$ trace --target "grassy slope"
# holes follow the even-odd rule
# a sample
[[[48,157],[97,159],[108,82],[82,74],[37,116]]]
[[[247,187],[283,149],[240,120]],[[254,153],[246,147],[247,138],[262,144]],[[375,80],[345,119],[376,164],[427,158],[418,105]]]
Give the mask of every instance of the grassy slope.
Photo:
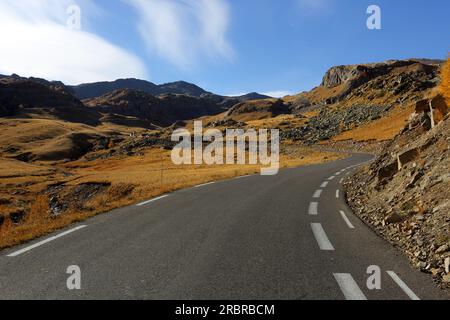
[[[259,173],[260,167],[249,165],[197,166],[193,165],[177,166],[172,164],[169,151],[158,149],[146,149],[141,156],[119,156],[104,160],[63,162],[42,162],[30,164],[11,159],[0,158],[0,213],[7,215],[22,210],[28,212],[25,221],[15,226],[8,218],[0,229],[0,248],[6,247],[21,243],[100,213],[148,199],[168,192],[212,181],[225,179],[243,175]],[[286,146],[281,157],[281,167],[291,167],[333,160],[344,156],[337,154],[321,152],[297,146]],[[57,217],[49,218],[48,205],[50,195],[48,191],[50,185],[59,184],[63,187],[58,195],[68,206],[67,212]],[[77,195],[78,188],[87,184],[101,184],[110,186],[83,201]],[[14,139],[14,135],[10,134],[10,143],[18,143]],[[18,133],[16,137],[20,141],[24,136]],[[161,170],[163,179],[161,184]]]

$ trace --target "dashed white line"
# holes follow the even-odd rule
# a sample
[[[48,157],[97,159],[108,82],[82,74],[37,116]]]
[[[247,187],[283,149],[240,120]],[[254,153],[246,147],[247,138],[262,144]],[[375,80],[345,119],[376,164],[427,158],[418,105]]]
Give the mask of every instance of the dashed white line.
[[[313,196],[313,198],[320,198],[323,191],[322,189],[317,189],[319,190],[316,190]]]
[[[329,181],[333,180],[334,178],[335,180],[335,176],[330,176],[332,177],[328,178]]]
[[[318,202],[311,202],[309,206],[309,210],[308,211],[309,215],[318,215]]]
[[[333,275],[346,299],[347,300],[367,300],[366,296],[364,294],[361,290],[356,282],[351,275],[352,274],[340,273],[334,273]]]
[[[322,251],[333,251],[335,250],[324,230],[321,224],[319,223],[312,223],[311,226],[313,233],[315,238],[318,243],[319,247]]]
[[[164,198],[168,197],[168,195],[165,195],[158,197],[138,204],[135,206],[143,206],[148,204],[159,200]]]
[[[340,189],[336,190],[336,198],[338,198],[339,200],[340,194],[340,190],[338,190]]]
[[[344,211],[340,211],[340,213],[343,219],[346,223],[350,229],[355,229],[355,228],[346,215]]]
[[[61,233],[57,235],[31,245],[20,250],[14,252],[6,256],[11,257],[15,257],[31,250],[46,244],[57,239],[77,231],[86,227],[86,225],[82,225],[77,227]]]
[[[320,187],[323,188],[328,187],[326,186],[330,183],[327,181],[325,181],[325,183],[324,181]]]
[[[387,271],[388,274],[406,294],[411,300],[420,300],[420,299],[399,277],[395,272],[391,271]]]
[[[341,178],[339,182],[341,185],[343,183],[344,179],[345,178]]]
[[[217,182],[208,182],[210,183],[206,183],[199,185],[198,185],[193,188],[198,188],[214,184]]]
[[[335,173],[335,176],[339,176],[341,173],[342,172],[339,172]]]

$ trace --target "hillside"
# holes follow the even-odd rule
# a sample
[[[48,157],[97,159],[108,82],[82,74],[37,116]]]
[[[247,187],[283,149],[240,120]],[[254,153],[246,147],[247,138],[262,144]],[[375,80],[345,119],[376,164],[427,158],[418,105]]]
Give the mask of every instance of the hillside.
[[[224,111],[224,108],[204,98],[198,98],[186,95],[176,95],[170,94],[157,97],[141,91],[126,89],[111,92],[97,98],[85,100],[86,105],[100,113],[105,114],[114,114],[124,116],[129,116],[144,120],[156,125],[163,127],[167,127],[178,121],[193,119],[207,115],[213,115]]]
[[[449,269],[450,257],[450,221],[449,216],[450,200],[450,120],[449,115],[432,129],[430,121],[426,114],[416,113],[410,120],[402,132],[386,145],[383,151],[372,165],[362,170],[354,177],[346,181],[349,203],[362,219],[397,246],[403,249],[417,268],[424,272],[432,275],[439,282],[443,282],[445,287],[450,288],[450,273]]]

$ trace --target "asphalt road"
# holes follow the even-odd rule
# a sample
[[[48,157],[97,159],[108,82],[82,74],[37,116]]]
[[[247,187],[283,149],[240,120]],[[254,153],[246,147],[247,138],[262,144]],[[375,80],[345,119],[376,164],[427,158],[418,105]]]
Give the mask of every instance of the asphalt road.
[[[376,235],[351,212],[343,200],[340,179],[353,169],[342,170],[369,160],[368,155],[355,155],[348,159],[322,165],[282,170],[276,177],[250,176],[197,187],[176,192],[149,202],[120,209],[91,219],[42,239],[0,252],[0,299],[264,299],[366,299],[371,300],[402,299],[448,299],[447,295],[434,286],[430,277],[413,269],[401,253]],[[66,284],[68,277],[67,268],[73,265],[79,266],[81,273],[81,290],[69,290]],[[367,270],[371,265],[380,272],[380,289],[369,288]]]

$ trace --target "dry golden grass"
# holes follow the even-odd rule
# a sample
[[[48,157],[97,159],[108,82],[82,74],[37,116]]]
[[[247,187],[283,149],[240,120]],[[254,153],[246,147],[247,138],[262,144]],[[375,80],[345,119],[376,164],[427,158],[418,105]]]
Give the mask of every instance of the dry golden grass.
[[[441,80],[440,91],[441,93],[444,97],[446,101],[447,106],[450,106],[450,58],[448,58],[447,61],[442,68],[441,73]]]
[[[298,127],[305,124],[306,121],[293,115],[279,115],[281,116],[260,119],[256,120],[251,120],[246,122],[247,126],[252,128],[259,129],[268,129],[284,127]]]
[[[11,206],[15,206],[15,200],[28,201],[28,214],[26,219],[18,225],[13,225],[8,218],[0,230],[0,249],[21,243],[42,236],[71,224],[110,210],[139,202],[162,194],[208,182],[227,179],[243,175],[260,173],[260,165],[190,165],[176,166],[171,163],[170,151],[158,149],[145,150],[144,156],[135,156],[92,161],[81,160],[64,164],[35,166],[18,163],[17,170],[25,169],[20,177],[0,178],[0,196],[19,197],[11,202]],[[67,212],[57,217],[50,217],[48,210],[48,201],[46,193],[48,185],[59,182],[68,190],[64,196],[70,201],[70,190],[86,183],[107,183],[111,185],[108,189],[83,203],[71,203]],[[281,168],[292,167],[334,160],[343,157],[343,154],[326,153],[296,146],[288,146],[288,151],[280,156]],[[69,176],[58,173],[50,173],[46,176],[33,177],[28,175],[40,170],[48,170],[55,167],[61,172],[70,173]],[[11,185],[18,186],[28,192],[23,196],[11,196]],[[11,160],[0,160],[0,167],[11,165]],[[33,180],[33,183],[22,187],[23,182]]]
[[[396,108],[385,117],[345,132],[333,138],[332,141],[343,141],[347,140],[362,141],[385,141],[394,138],[405,126],[409,118],[414,111],[414,107],[412,106],[404,109],[402,108]]]

